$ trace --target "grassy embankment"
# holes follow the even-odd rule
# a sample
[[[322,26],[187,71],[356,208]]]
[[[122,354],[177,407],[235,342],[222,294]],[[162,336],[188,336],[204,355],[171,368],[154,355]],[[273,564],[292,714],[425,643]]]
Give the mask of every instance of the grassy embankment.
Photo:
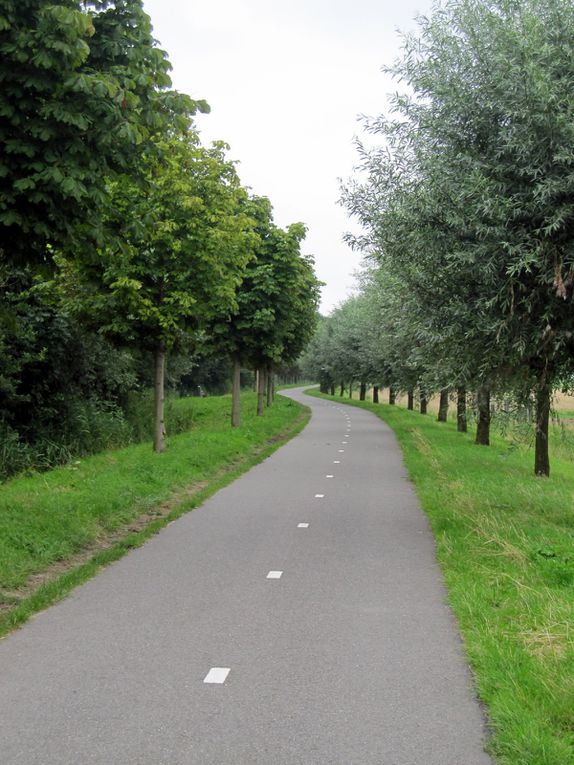
[[[533,452],[526,447],[495,434],[491,447],[475,446],[472,434],[457,434],[454,423],[437,423],[435,418],[384,404],[332,399],[371,410],[392,427],[402,447],[406,464],[436,537],[438,558],[447,584],[449,600],[458,619],[481,699],[486,703],[493,734],[489,748],[501,765],[572,765],[574,761],[574,466],[573,431],[569,443],[556,427],[553,436],[550,480],[533,476]]]
[[[182,399],[176,405],[192,409],[193,429],[168,439],[167,451],[159,455],[153,453],[149,443],[101,453],[48,472],[10,480],[0,486],[0,635],[21,624],[33,613],[60,599],[99,569],[142,543],[168,523],[201,503],[210,495],[271,453],[283,442],[301,430],[308,418],[308,410],[280,395],[262,417],[255,417],[256,395],[247,392],[242,394],[242,428],[232,430],[229,424],[230,396]]]

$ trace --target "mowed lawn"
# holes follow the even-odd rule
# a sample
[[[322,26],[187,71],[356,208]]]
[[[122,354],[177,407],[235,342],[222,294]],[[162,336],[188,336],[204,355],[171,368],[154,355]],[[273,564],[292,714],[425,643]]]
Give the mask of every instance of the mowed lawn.
[[[51,471],[13,479],[0,486],[0,605],[4,613],[0,620],[0,632],[24,620],[29,613],[52,602],[77,583],[93,573],[98,566],[120,556],[128,548],[140,543],[169,520],[196,505],[212,492],[261,459],[304,425],[309,415],[304,408],[284,396],[277,396],[274,405],[260,417],[255,417],[256,395],[247,391],[242,396],[242,426],[236,430],[230,427],[230,396],[181,399],[177,406],[191,407],[193,414],[191,430],[168,439],[167,450],[161,454],[153,453],[149,442],[99,454]],[[31,577],[71,560],[77,554],[93,548],[96,556],[81,575],[75,571],[44,587],[39,596],[28,591]],[[130,536],[130,524],[140,521],[137,527]],[[100,541],[106,549],[97,553]],[[105,542],[113,535],[113,545]]]
[[[515,441],[494,435],[490,448],[473,444],[474,433],[458,434],[455,423],[438,423],[432,414],[424,416],[395,406],[341,400],[371,410],[392,427],[402,447],[407,467],[436,538],[438,558],[447,584],[450,602],[458,619],[481,699],[485,702],[492,731],[490,749],[502,765],[572,765],[574,761],[574,462],[564,457],[574,453],[558,428],[554,429],[550,479],[533,476],[533,451]]]

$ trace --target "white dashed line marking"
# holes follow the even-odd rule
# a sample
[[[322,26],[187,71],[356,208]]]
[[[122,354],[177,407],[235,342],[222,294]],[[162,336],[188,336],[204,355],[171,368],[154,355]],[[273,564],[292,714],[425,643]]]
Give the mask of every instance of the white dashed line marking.
[[[339,449],[338,452],[340,453],[344,453],[345,450],[343,449]]]
[[[299,523],[298,526],[298,528],[309,528],[309,523]]]
[[[340,464],[340,460],[334,460],[334,463],[332,464]]]
[[[280,579],[283,573],[283,571],[269,571],[269,572],[266,578],[269,579]]]
[[[334,475],[332,474],[327,474],[326,477],[327,478],[329,479],[334,477]]]
[[[323,494],[315,494],[315,498],[324,498],[325,495]]]
[[[227,678],[230,671],[230,668],[215,667],[210,669],[203,682],[209,684],[223,684]]]

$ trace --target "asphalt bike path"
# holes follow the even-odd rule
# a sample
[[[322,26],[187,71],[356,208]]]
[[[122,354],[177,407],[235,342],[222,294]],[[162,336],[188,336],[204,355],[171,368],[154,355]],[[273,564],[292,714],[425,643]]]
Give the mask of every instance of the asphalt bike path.
[[[304,431],[256,467],[185,516],[0,642],[0,759],[3,765],[406,765],[490,765],[484,750],[485,725],[435,559],[434,541],[407,476],[393,432],[371,413],[290,390],[284,394],[312,407],[313,417]]]

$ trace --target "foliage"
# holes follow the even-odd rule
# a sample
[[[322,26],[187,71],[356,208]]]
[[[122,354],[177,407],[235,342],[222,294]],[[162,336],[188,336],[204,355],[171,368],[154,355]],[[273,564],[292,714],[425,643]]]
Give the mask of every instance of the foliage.
[[[48,245],[102,240],[104,232],[99,213],[107,202],[106,179],[117,173],[137,174],[142,153],[150,150],[150,137],[163,134],[170,125],[188,126],[190,115],[198,109],[206,111],[208,106],[170,90],[169,65],[166,54],[154,45],[149,17],[143,12],[141,0],[59,0],[5,0],[0,17],[0,256],[23,263],[48,257]]]

